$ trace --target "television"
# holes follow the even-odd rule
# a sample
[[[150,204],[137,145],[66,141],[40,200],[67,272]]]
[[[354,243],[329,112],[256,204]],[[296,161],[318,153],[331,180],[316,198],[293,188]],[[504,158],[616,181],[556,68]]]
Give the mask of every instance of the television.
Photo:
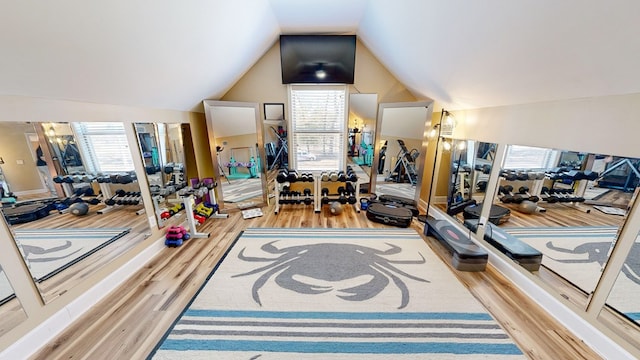
[[[354,83],[356,35],[280,35],[280,48],[282,75],[282,84],[303,83],[319,83],[350,84]]]

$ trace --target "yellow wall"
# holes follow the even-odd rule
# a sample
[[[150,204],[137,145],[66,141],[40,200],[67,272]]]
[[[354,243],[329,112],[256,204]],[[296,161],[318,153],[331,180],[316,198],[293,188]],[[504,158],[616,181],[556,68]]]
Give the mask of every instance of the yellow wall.
[[[35,134],[35,130],[32,124],[4,123],[0,123],[0,155],[5,163],[0,166],[7,182],[12,192],[26,192],[42,190],[43,186],[39,173],[36,167],[34,149],[31,148],[24,133],[31,133]]]

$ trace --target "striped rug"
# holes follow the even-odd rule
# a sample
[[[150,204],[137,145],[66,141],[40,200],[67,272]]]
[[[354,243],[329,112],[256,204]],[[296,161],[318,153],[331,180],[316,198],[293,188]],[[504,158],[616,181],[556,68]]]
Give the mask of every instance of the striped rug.
[[[249,228],[242,234],[149,358],[158,359],[524,359],[522,353],[498,324],[428,247],[419,234],[410,229],[301,229]]]
[[[14,236],[19,248],[26,260],[32,275],[39,282],[47,279],[100,249],[130,232],[130,228],[85,228],[81,229],[14,229]]]
[[[503,228],[504,231],[524,241],[543,253],[542,265],[566,279],[587,293],[591,293],[595,288],[600,277],[612,244],[619,228],[610,226],[589,226],[587,227],[545,227]],[[640,296],[640,237],[638,237],[607,300],[608,304],[637,322],[640,320],[640,304],[637,300]]]

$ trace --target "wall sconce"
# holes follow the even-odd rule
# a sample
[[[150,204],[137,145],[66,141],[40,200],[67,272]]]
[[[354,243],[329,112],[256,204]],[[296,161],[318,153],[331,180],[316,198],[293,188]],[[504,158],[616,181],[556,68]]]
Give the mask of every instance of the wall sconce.
[[[450,151],[452,147],[452,145],[450,141],[445,139],[442,143],[444,151]]]
[[[5,163],[2,157],[0,157],[0,165],[6,164]]]
[[[441,130],[441,134],[446,136],[450,136],[453,135],[453,131],[456,125],[456,123],[455,119],[452,114],[448,111],[444,109],[442,111],[440,124],[441,124],[442,129]]]
[[[48,136],[53,137],[56,135],[55,130],[53,126],[51,126],[48,131],[48,133],[47,131]]]

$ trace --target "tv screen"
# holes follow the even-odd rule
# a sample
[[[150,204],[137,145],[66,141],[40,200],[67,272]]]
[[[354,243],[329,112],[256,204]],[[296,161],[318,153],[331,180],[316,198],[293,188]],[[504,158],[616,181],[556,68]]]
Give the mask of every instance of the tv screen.
[[[282,84],[299,83],[321,83],[354,84],[356,38],[356,35],[280,35],[280,47],[282,74]]]

